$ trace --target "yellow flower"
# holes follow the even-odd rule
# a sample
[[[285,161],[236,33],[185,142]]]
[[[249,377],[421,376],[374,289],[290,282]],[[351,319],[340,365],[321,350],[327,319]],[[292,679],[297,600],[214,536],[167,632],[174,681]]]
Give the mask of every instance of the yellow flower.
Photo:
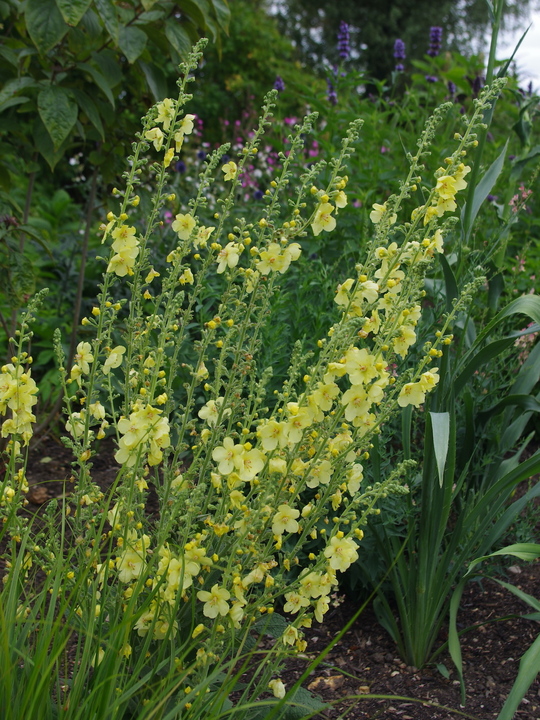
[[[335,210],[334,206],[327,202],[321,203],[317,209],[313,223],[311,225],[313,233],[316,237],[323,230],[330,233],[336,226],[336,219],[330,214]]]
[[[280,679],[272,679],[268,684],[268,686],[272,691],[275,697],[281,699],[285,697],[286,691],[285,685],[283,683]]]
[[[235,162],[231,161],[222,166],[222,171],[224,174],[224,181],[232,180],[236,177],[238,168]]]
[[[235,242],[229,242],[226,246],[219,251],[217,258],[218,266],[216,271],[218,275],[224,272],[226,268],[233,268],[239,263],[240,248]]]
[[[123,346],[117,346],[111,350],[103,366],[102,370],[104,374],[108,374],[111,369],[119,367],[122,363],[124,353],[126,352],[126,348]]]
[[[379,223],[383,217],[387,212],[387,208],[386,203],[382,204],[383,205],[376,203],[372,205],[373,209],[370,214],[371,221],[375,224]],[[391,225],[395,223],[397,219],[397,215],[394,212],[389,219],[389,224]]]
[[[192,133],[194,125],[193,122],[196,116],[192,114],[186,114],[182,120],[179,128],[175,134],[174,139],[175,139],[176,151],[177,153],[181,148],[184,140],[184,136]]]
[[[174,156],[174,152],[175,152],[173,148],[169,148],[165,153],[163,162],[165,168],[169,167],[170,163],[171,163]]]
[[[160,151],[163,144],[164,136],[163,132],[158,127],[154,127],[145,133],[145,138],[153,143],[156,151]]]
[[[206,591],[199,591],[197,594],[198,599],[205,603],[203,609],[203,613],[206,617],[215,618],[219,615],[224,616],[229,612],[229,605],[227,602],[230,598],[230,593],[224,588],[220,588],[218,584],[214,584],[210,592]]]
[[[177,214],[175,219],[172,224],[172,229],[177,232],[178,236],[181,240],[185,240],[189,239],[192,231],[196,225],[196,220],[189,214]]]
[[[324,554],[329,560],[330,567],[334,570],[338,570],[343,572],[349,568],[351,564],[358,559],[357,545],[351,538],[339,538],[333,535],[329,545],[324,549]]]
[[[90,371],[89,364],[93,362],[93,356],[91,352],[91,347],[90,343],[86,342],[82,342],[77,345],[77,350],[74,359],[78,364],[84,374],[88,374]]]
[[[411,405],[418,407],[424,402],[426,392],[422,385],[418,382],[416,383],[407,383],[402,389],[398,398],[398,403],[401,407],[405,407]]]
[[[175,105],[173,100],[169,98],[165,98],[162,102],[158,103],[157,108],[158,114],[155,121],[158,123],[162,123],[165,131],[169,130],[172,119],[174,116],[175,109]]]
[[[272,523],[272,532],[276,535],[281,535],[285,533],[294,533],[298,531],[299,525],[296,519],[300,516],[300,511],[285,504],[278,505],[278,512],[275,513]]]

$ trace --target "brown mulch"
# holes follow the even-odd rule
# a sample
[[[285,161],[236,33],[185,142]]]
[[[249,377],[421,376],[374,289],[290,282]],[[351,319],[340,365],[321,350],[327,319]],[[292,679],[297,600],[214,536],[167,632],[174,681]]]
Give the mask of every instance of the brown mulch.
[[[520,658],[535,639],[540,629],[538,622],[521,618],[489,623],[495,618],[532,612],[531,608],[495,583],[487,580],[482,583],[470,582],[464,593],[458,618],[460,628],[480,625],[461,637],[467,697],[465,708],[460,705],[460,690],[456,672],[447,653],[442,653],[436,660],[450,672],[446,679],[434,664],[420,669],[407,666],[398,656],[395,645],[384,629],[377,622],[372,610],[367,608],[303,685],[333,705],[321,717],[360,720],[375,718],[386,720],[448,720],[461,717],[457,711],[480,720],[496,720],[518,672]],[[70,491],[71,453],[54,439],[45,438],[32,453],[27,472],[30,485],[28,510],[34,512],[49,499]],[[350,596],[326,615],[324,625],[316,625],[306,633],[308,644],[306,659],[298,658],[291,662],[284,679],[288,687],[300,676],[313,656],[333,640],[358,607]],[[507,581],[540,599],[540,563],[512,565]],[[109,487],[116,474],[112,442],[103,441],[99,454],[93,460],[93,477],[101,487]],[[540,720],[540,679],[536,678],[515,716],[515,720]],[[390,695],[390,699],[347,700],[347,695]],[[447,639],[444,628],[439,639],[441,644]]]

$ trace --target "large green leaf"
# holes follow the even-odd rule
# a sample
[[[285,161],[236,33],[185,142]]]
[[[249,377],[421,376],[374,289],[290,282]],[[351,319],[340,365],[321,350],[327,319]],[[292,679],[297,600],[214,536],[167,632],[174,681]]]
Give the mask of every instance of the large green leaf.
[[[99,112],[94,102],[83,90],[72,88],[72,93],[79,106],[97,130],[103,140],[105,139],[104,130]]]
[[[58,44],[69,29],[68,25],[64,21],[60,12],[56,4],[55,0],[27,0],[25,10],[25,19],[28,32],[32,41],[41,54],[45,53]]]
[[[15,98],[16,93],[23,89],[26,89],[39,86],[38,84],[32,77],[22,77],[20,78],[16,78],[9,80],[5,83],[0,91],[0,112],[8,106],[7,103]]]
[[[191,49],[191,41],[188,34],[180,24],[176,20],[168,19],[165,24],[165,33],[167,38],[172,46],[184,60],[186,58]]]
[[[130,64],[134,63],[144,50],[147,42],[147,36],[145,32],[138,27],[128,26],[123,26],[119,28],[118,37],[118,44]]]
[[[66,143],[63,143],[61,147],[56,150],[55,149],[51,138],[39,116],[36,116],[33,131],[33,135],[35,146],[40,154],[43,156],[52,171],[62,157],[64,153]]]
[[[100,71],[90,64],[88,63],[77,63],[77,67],[91,76],[95,84],[100,88],[114,108],[115,104],[114,97],[107,81]]]
[[[228,32],[231,13],[226,0],[210,0],[215,12],[216,18],[219,25],[227,34]]]
[[[142,70],[155,101],[162,101],[167,95],[167,83],[166,78],[162,70],[157,66],[153,64],[143,62],[141,59],[138,63]]]
[[[109,34],[113,39],[116,44],[118,41],[119,26],[117,13],[114,5],[111,0],[94,0],[96,8]]]
[[[76,26],[89,8],[93,0],[56,0],[56,4],[61,13],[64,20],[69,26]]]
[[[56,151],[62,143],[69,135],[76,122],[78,114],[78,108],[71,95],[66,89],[59,86],[51,85],[40,92],[38,96],[38,112],[53,142],[53,145]]]

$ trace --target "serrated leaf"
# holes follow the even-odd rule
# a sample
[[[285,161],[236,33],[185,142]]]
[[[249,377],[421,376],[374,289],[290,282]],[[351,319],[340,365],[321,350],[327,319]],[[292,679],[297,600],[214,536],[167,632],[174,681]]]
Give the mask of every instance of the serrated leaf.
[[[185,59],[191,50],[191,42],[189,36],[182,26],[176,20],[168,19],[165,24],[165,34],[171,45],[182,58]]]
[[[67,90],[59,86],[49,86],[40,92],[38,96],[38,112],[53,142],[54,149],[57,150],[63,142],[69,135],[76,122],[78,113],[78,107]]]
[[[57,6],[55,0],[27,0],[25,10],[25,19],[28,32],[32,41],[41,54],[45,53],[59,43],[69,29],[68,25],[65,23]]]
[[[118,36],[119,24],[116,9],[111,0],[94,0],[96,8],[101,18],[102,19],[109,34],[113,39],[116,44],[118,41]]]
[[[288,627],[287,621],[278,613],[273,613],[270,615],[266,615],[262,616],[253,624],[252,629],[259,633],[267,634],[276,639],[281,637]]]
[[[61,13],[64,20],[67,24],[74,27],[78,24],[92,3],[92,0],[56,0],[56,4]]]
[[[84,91],[77,89],[73,89],[72,93],[80,108],[83,111],[99,133],[102,139],[105,139],[103,126],[99,112],[94,102]]]
[[[13,291],[18,301],[23,303],[35,290],[35,279],[32,265],[29,259],[17,252],[18,253],[10,253],[8,270],[10,283]]]
[[[144,50],[147,42],[147,36],[145,32],[139,28],[130,26],[123,26],[119,28],[118,37],[118,44],[130,64],[134,63]]]
[[[86,73],[90,74],[95,83],[102,91],[106,96],[114,109],[115,106],[114,97],[110,87],[105,78],[101,73],[101,72],[88,63],[77,63],[77,67]]]

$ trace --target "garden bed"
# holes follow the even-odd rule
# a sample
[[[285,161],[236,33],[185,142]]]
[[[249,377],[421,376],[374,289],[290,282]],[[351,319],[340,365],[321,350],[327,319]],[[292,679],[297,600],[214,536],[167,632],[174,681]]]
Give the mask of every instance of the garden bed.
[[[520,658],[538,634],[538,623],[521,618],[492,622],[496,618],[527,613],[531,609],[488,579],[482,583],[472,582],[465,589],[458,617],[458,628],[478,626],[461,637],[467,694],[467,705],[461,708],[459,682],[448,654],[441,654],[437,659],[450,673],[446,679],[434,665],[419,670],[408,666],[398,657],[394,643],[377,621],[371,608],[367,608],[303,685],[335,706],[324,714],[328,719],[342,715],[349,720],[376,718],[387,720],[447,720],[461,716],[450,708],[481,720],[495,720],[517,675]],[[34,513],[50,499],[69,492],[71,452],[54,439],[45,437],[31,454],[28,470],[30,489],[28,511]],[[316,624],[307,632],[309,661],[298,658],[291,662],[285,675],[288,686],[303,672],[307,663],[327,646],[357,609],[353,599],[343,597],[341,602],[327,613],[323,626]],[[116,477],[117,465],[114,460],[112,441],[105,440],[94,460],[93,478],[105,490]],[[511,567],[509,581],[536,598],[540,595],[540,563]],[[515,716],[517,720],[538,720],[540,716],[540,680],[536,679]],[[395,695],[395,699],[378,699],[348,700],[347,695]],[[425,704],[397,698],[399,696],[423,700]],[[447,631],[443,629],[439,644],[445,641]]]

